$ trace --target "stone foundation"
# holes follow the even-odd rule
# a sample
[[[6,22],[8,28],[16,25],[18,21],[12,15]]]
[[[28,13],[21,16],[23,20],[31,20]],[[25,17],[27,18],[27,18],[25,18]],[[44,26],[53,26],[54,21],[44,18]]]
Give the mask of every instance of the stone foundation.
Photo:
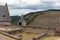
[[[45,28],[26,28],[25,27],[24,32],[31,33],[36,33],[40,34],[43,33],[47,33],[47,35],[55,35],[55,29],[51,29]]]
[[[34,28],[25,28],[24,31],[30,33],[45,33],[49,30],[48,29],[44,29]]]
[[[9,22],[0,22],[0,25],[11,25],[11,23]]]

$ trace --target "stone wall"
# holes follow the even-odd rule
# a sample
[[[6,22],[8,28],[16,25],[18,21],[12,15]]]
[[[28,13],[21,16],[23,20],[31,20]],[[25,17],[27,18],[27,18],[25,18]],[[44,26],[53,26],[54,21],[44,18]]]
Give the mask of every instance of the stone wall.
[[[0,25],[11,25],[11,22],[0,22]]]
[[[47,35],[55,35],[55,29],[51,28],[32,28],[26,27],[22,30],[24,30],[24,32],[31,33],[36,33],[40,34],[43,33],[47,33]]]

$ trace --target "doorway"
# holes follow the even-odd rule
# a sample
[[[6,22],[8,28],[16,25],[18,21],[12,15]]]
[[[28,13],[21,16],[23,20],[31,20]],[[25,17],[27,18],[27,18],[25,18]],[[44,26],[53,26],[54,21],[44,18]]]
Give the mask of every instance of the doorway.
[[[19,25],[22,25],[22,22],[19,22]]]

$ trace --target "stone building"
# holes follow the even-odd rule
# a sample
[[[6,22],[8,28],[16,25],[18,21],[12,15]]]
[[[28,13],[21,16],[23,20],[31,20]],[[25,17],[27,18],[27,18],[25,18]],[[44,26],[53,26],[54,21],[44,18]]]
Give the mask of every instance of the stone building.
[[[24,18],[23,15],[22,15],[18,22],[18,25],[21,26],[26,26],[26,23]]]
[[[10,25],[10,17],[8,9],[8,5],[6,3],[4,7],[4,5],[0,5],[0,25]]]

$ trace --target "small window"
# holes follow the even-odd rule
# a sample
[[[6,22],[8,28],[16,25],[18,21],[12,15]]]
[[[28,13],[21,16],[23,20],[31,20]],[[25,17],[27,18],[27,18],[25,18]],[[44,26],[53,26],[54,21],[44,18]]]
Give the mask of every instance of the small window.
[[[3,17],[6,17],[4,14]]]

